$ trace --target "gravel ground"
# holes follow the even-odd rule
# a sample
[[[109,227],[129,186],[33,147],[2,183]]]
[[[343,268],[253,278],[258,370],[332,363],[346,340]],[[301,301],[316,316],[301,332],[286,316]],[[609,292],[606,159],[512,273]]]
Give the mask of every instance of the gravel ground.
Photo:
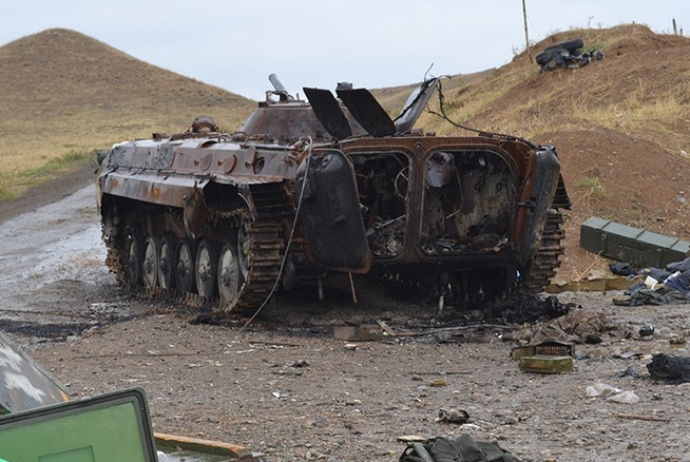
[[[74,396],[81,397],[135,386],[144,388],[148,396],[155,431],[236,443],[263,453],[272,461],[300,459],[338,461],[372,460],[395,461],[405,446],[396,440],[403,435],[454,437],[466,433],[481,441],[498,441],[501,446],[524,461],[690,460],[687,451],[690,409],[686,399],[688,386],[652,382],[645,366],[654,352],[687,353],[668,344],[670,334],[684,335],[688,327],[687,306],[628,308],[615,307],[606,302],[612,294],[565,294],[562,299],[579,298],[581,304],[607,314],[614,323],[636,329],[651,322],[657,329],[652,340],[629,340],[578,347],[574,371],[553,376],[521,372],[509,353],[516,343],[500,341],[493,331],[468,343],[427,343],[389,336],[379,341],[354,343],[334,339],[327,324],[287,329],[257,324],[247,328],[193,324],[194,314],[170,308],[142,306],[143,317],[93,330],[89,335],[59,343],[35,344],[33,356],[63,381]],[[622,404],[586,396],[586,388],[601,383],[634,393],[640,398],[637,404]],[[436,421],[441,409],[465,409],[472,419],[464,426]],[[636,374],[621,376],[629,367]]]

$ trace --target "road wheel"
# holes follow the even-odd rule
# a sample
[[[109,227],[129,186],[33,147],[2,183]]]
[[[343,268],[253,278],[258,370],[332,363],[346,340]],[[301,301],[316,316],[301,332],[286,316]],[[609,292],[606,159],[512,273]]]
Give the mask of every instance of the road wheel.
[[[136,235],[131,237],[128,245],[127,262],[126,268],[127,274],[127,284],[132,288],[141,284],[142,276],[142,263],[143,257],[142,246],[142,238]]]
[[[194,265],[195,261],[195,247],[192,241],[188,238],[184,238],[179,241],[176,248],[175,275],[175,284],[178,290],[182,292],[193,292],[194,289],[195,277]]]
[[[536,64],[543,65],[547,63],[556,55],[560,55],[564,52],[567,53],[567,50],[561,49],[554,49],[542,52],[538,54],[535,58]]]
[[[217,246],[214,242],[204,239],[198,247],[196,255],[195,275],[197,291],[199,295],[205,298],[212,298],[215,294],[215,289],[217,277],[218,253]]]
[[[226,307],[231,306],[233,301],[237,298],[243,281],[242,272],[235,245],[230,244],[226,244],[220,252],[218,263],[218,291],[221,303],[221,307]]]
[[[158,254],[157,255],[158,245],[158,238],[149,235],[144,242],[143,247],[142,276],[142,280],[144,287],[151,289],[157,286]]]
[[[561,42],[549,46],[544,49],[544,53],[545,52],[557,49],[563,49],[568,50],[572,54],[578,54],[575,52],[579,49],[583,48],[584,44],[583,40],[580,38]]]
[[[175,281],[174,274],[176,250],[176,241],[173,235],[168,234],[159,240],[158,257],[157,279],[159,287],[165,290],[173,289]]]
[[[246,224],[242,224],[239,228],[237,242],[237,254],[239,266],[243,280],[245,279],[249,271],[249,265],[250,253],[252,250],[252,243],[250,237],[247,233],[245,228]]]

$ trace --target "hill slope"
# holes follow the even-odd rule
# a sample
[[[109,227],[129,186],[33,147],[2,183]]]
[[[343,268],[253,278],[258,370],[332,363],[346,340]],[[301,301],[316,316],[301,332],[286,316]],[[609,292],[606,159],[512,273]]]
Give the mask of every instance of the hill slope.
[[[107,148],[115,142],[149,136],[152,132],[181,131],[190,125],[194,117],[203,114],[213,116],[220,126],[231,131],[238,127],[255,106],[255,102],[226,91],[142,62],[94,39],[70,30],[52,29],[14,41],[0,48],[0,94],[4,95],[0,109],[0,177],[19,174],[57,156],[63,156],[71,152]]]
[[[580,37],[584,39],[585,49],[594,48],[603,50],[605,58],[578,69],[543,72],[524,53],[483,79],[444,91],[446,112],[451,120],[484,130],[513,134],[558,147],[563,173],[573,205],[567,224],[566,258],[560,274],[569,278],[583,274],[593,266],[600,266],[605,263],[578,248],[580,224],[593,215],[690,241],[690,160],[685,153],[690,151],[690,39],[681,36],[657,35],[642,25],[625,25],[609,29],[575,30],[555,35],[534,46],[531,51],[533,56],[551,44]],[[436,116],[425,114],[419,125],[443,134],[464,133]]]

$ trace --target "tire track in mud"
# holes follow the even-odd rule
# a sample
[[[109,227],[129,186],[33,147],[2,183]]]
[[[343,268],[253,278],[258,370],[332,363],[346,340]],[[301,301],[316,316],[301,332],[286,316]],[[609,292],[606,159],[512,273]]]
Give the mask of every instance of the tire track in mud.
[[[0,223],[0,285],[2,292],[0,303],[0,330],[6,333],[37,338],[59,339],[78,334],[94,326],[131,317],[127,304],[104,263],[106,252],[100,236],[100,226],[95,201],[94,186],[84,186],[72,193],[64,195],[54,202],[32,208],[22,213],[16,213]]]

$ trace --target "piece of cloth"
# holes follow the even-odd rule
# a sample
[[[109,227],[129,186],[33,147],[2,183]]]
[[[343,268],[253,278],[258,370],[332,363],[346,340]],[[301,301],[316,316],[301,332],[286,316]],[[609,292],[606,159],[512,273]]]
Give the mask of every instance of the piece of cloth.
[[[686,304],[690,303],[690,294],[685,294],[675,289],[665,286],[653,290],[642,288],[631,291],[628,296],[623,299],[614,299],[613,304],[621,306],[661,305],[674,304]]]
[[[654,279],[660,283],[663,283],[672,273],[664,269],[655,268],[652,268],[641,271],[641,273]]]
[[[681,272],[690,271],[690,256],[682,261],[678,262],[670,263],[672,264],[667,265],[666,270],[667,270],[673,273],[679,271]]]
[[[687,295],[690,291],[690,271],[684,271],[675,273],[667,278],[665,282],[665,285]]]
[[[454,440],[441,437],[432,438],[422,443],[409,443],[398,462],[520,462],[520,460],[500,447],[497,442],[478,442],[468,435],[462,435]]]
[[[610,271],[614,274],[624,276],[630,276],[637,273],[633,267],[630,263],[611,263],[609,266]]]

